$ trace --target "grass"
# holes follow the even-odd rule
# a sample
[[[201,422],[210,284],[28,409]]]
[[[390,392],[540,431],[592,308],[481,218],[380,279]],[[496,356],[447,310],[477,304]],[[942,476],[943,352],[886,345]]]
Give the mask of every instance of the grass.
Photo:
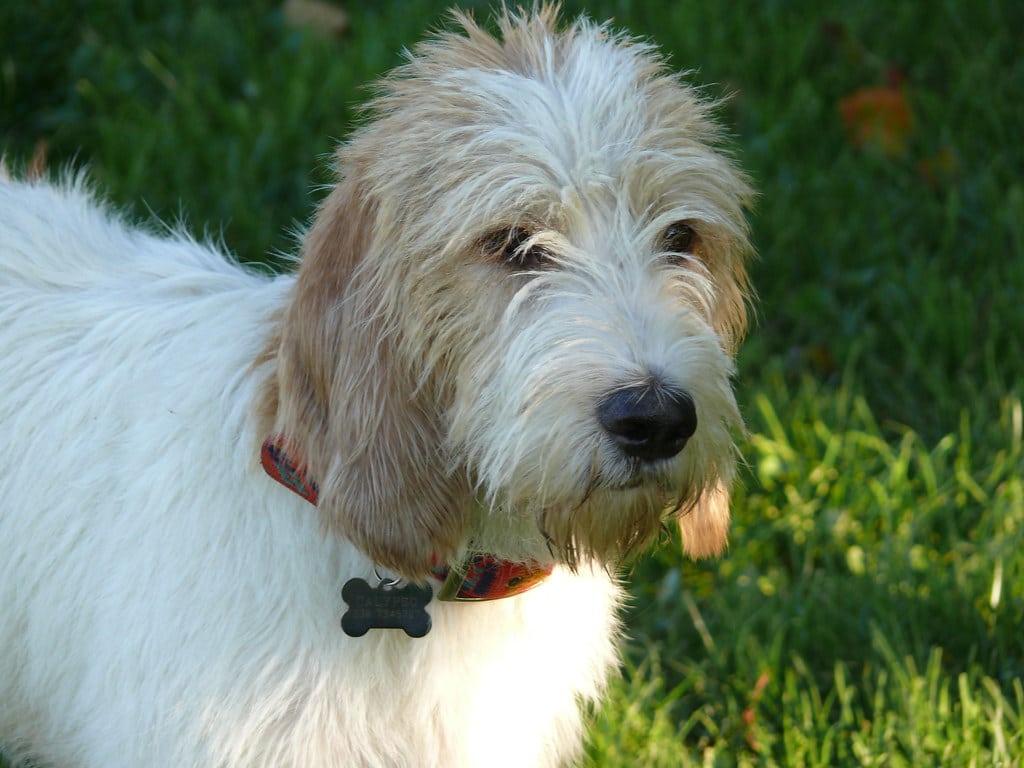
[[[655,39],[713,95],[732,94],[722,114],[762,195],[751,220],[761,257],[752,274],[760,296],[757,325],[740,356],[739,396],[751,430],[729,554],[717,562],[685,563],[673,541],[634,565],[625,673],[593,720],[587,758],[593,766],[1021,766],[1024,761],[1024,453],[1022,442],[1024,291],[1024,64],[1015,30],[1024,29],[1024,4],[978,0],[924,4],[784,2],[740,3],[593,1],[589,12]],[[193,231],[218,235],[243,259],[270,262],[293,245],[288,230],[308,217],[325,177],[322,157],[357,119],[363,84],[399,60],[399,51],[441,20],[442,6],[429,0],[392,0],[350,9],[352,34],[340,43],[287,27],[279,7],[264,1],[241,3],[77,3],[50,2],[0,4],[0,145],[17,164],[45,140],[52,165],[83,162],[114,199],[140,216],[186,217]],[[858,89],[895,84],[896,100],[913,114],[910,122],[859,144],[839,105]]]
[[[635,582],[633,631],[638,643],[635,674],[621,704],[603,710],[595,740],[595,765],[868,765],[1016,765],[1024,745],[1024,659],[1020,640],[1024,486],[1021,476],[1021,405],[1011,400],[985,438],[999,449],[989,454],[966,416],[955,431],[931,445],[910,429],[887,441],[864,396],[850,394],[850,385],[832,391],[808,380],[791,392],[780,377],[772,377],[752,399],[754,429],[747,452],[752,478],[737,502],[737,519],[730,555],[718,564],[681,564],[662,551]],[[634,761],[636,752],[619,739],[631,730],[636,690],[650,690],[650,723],[664,719],[677,724],[676,751],[663,758]],[[647,739],[643,724],[635,738]]]

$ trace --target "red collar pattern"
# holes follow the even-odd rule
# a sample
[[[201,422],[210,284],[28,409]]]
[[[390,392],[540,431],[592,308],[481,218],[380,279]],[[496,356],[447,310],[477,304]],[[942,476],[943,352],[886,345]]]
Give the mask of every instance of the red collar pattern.
[[[433,577],[443,584],[436,595],[440,601],[482,601],[509,597],[520,594],[538,585],[551,574],[553,568],[532,563],[521,563],[499,559],[489,554],[469,555],[458,567],[451,568],[444,563],[435,563],[431,570]],[[284,449],[284,438],[267,438],[261,449],[261,464],[268,475],[315,506],[318,500],[318,485],[308,475],[304,464],[291,460]]]

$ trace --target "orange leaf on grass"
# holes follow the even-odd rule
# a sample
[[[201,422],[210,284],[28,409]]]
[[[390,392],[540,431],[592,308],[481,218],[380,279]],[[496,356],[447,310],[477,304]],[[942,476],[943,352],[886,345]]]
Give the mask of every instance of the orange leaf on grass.
[[[914,124],[913,116],[903,88],[896,86],[861,88],[840,101],[839,110],[850,141],[857,148],[876,146],[887,156],[898,156],[904,153]]]

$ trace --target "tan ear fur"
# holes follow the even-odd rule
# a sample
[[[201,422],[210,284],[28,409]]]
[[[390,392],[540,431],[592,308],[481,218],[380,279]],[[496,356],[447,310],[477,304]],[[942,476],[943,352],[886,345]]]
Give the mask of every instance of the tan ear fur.
[[[720,294],[712,316],[712,325],[722,339],[725,349],[733,355],[746,333],[748,323],[747,312],[747,304],[749,293],[747,275],[742,261],[738,259],[731,267],[730,274],[716,280]]]
[[[414,367],[402,358],[398,325],[388,318],[394,311],[384,294],[389,283],[380,276],[397,270],[394,264],[381,263],[402,258],[375,238],[376,207],[357,180],[345,180],[326,198],[306,239],[294,294],[268,356],[276,359],[276,374],[265,389],[261,411],[269,431],[284,436],[289,450],[302,457],[319,486],[318,509],[325,527],[346,537],[376,563],[411,578],[425,576],[433,559],[446,560],[461,544],[469,495],[466,479],[447,472],[440,415],[444,411],[434,387],[414,378]]]
[[[679,519],[682,536],[682,544],[685,554],[695,559],[720,555],[726,546],[730,517],[730,492],[727,486],[721,482],[704,492],[695,505]]]

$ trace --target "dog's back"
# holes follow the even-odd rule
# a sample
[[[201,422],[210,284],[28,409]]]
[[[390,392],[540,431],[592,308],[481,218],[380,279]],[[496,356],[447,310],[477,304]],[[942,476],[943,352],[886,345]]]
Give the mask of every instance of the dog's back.
[[[0,181],[0,430],[6,447],[0,467],[0,534],[5,562],[0,584],[0,748],[43,745],[58,765],[77,765],[85,759],[74,733],[94,711],[109,720],[119,706],[157,694],[144,688],[170,676],[161,668],[160,626],[172,635],[191,619],[173,611],[189,607],[173,594],[189,594],[188,580],[202,578],[195,555],[196,516],[202,509],[231,509],[239,484],[239,468],[253,465],[229,452],[243,450],[251,364],[265,338],[265,325],[288,283],[251,275],[215,251],[179,236],[170,239],[128,226],[96,203],[80,180],[61,185]],[[137,658],[148,653],[155,668],[150,681],[131,672],[146,668]],[[110,749],[123,749],[111,733]]]

